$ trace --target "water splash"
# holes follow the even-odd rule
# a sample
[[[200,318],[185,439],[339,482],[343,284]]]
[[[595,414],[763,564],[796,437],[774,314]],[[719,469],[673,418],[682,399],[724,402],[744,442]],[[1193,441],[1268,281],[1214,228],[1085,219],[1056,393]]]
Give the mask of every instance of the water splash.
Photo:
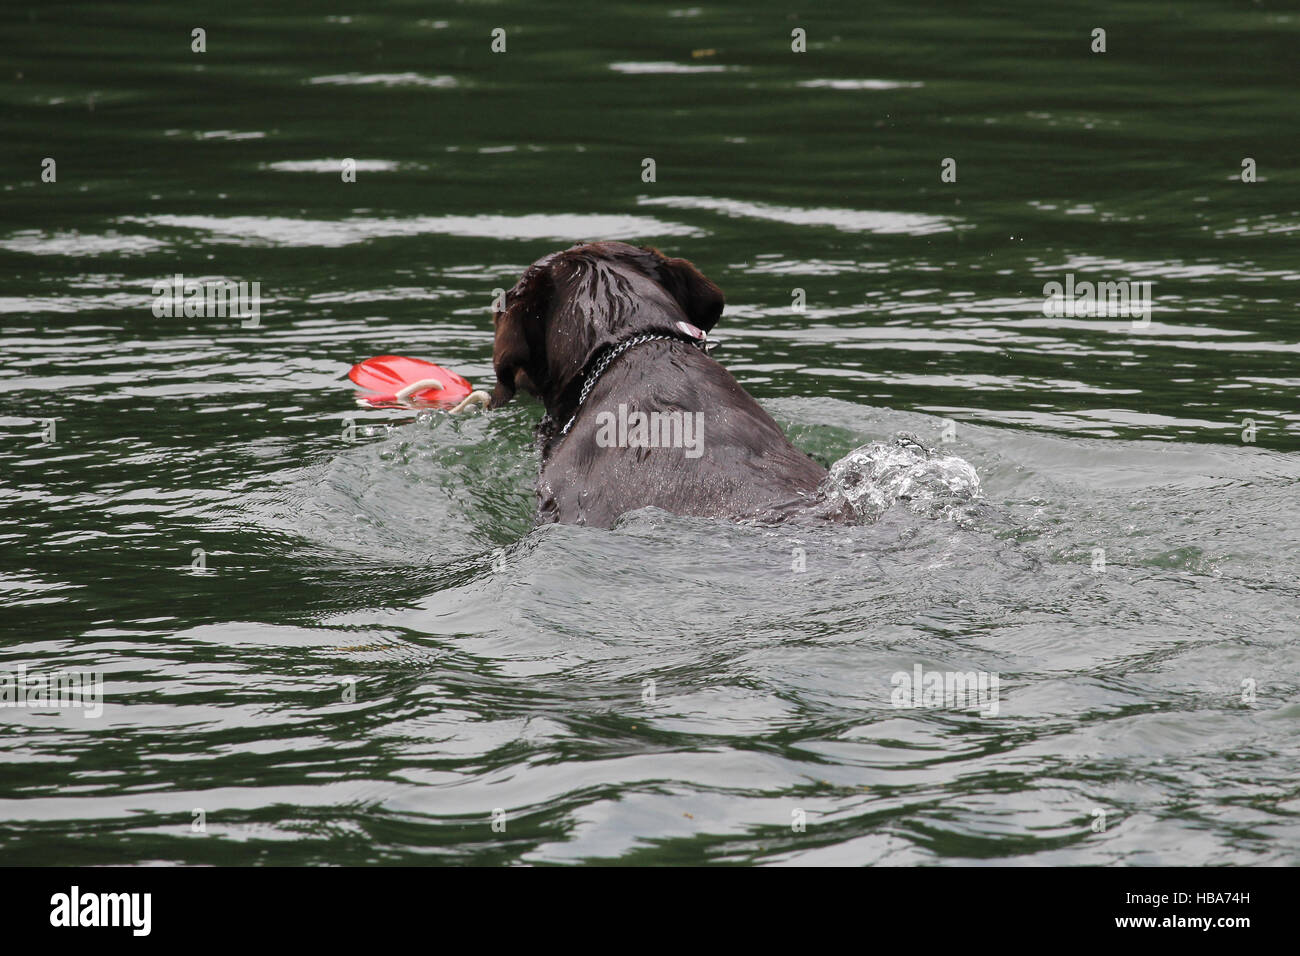
[[[980,482],[973,466],[960,457],[939,455],[908,432],[897,432],[891,443],[873,442],[855,449],[833,464],[820,489],[827,502],[836,505],[847,502],[861,522],[875,522],[897,501],[914,513],[933,518],[955,519],[980,495]]]

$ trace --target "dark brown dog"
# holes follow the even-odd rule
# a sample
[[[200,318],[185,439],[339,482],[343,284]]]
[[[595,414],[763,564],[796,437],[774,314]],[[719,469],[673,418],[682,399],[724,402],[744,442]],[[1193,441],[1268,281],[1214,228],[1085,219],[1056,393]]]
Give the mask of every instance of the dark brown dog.
[[[495,313],[494,363],[497,379],[491,405],[498,408],[523,388],[541,400],[548,412],[539,429],[542,457],[538,488],[540,520],[608,527],[623,513],[650,505],[681,515],[777,520],[810,507],[826,470],[792,446],[775,422],[717,361],[700,347],[724,309],[724,294],[689,262],[619,242],[581,244],[537,260],[507,294],[504,311]]]

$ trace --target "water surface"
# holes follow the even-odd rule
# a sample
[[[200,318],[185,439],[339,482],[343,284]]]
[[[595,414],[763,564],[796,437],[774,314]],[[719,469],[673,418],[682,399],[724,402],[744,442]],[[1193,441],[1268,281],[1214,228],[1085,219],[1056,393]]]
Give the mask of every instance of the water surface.
[[[1270,5],[1201,2],[1064,9],[1026,3],[873,6],[606,5],[566,17],[525,4],[368,3],[351,11],[234,1],[212,6],[70,4],[1,13],[0,158],[0,671],[103,671],[105,712],[0,709],[0,854],[8,863],[471,863],[1294,864],[1300,846],[1300,513],[1300,326],[1296,318],[1296,51],[1300,16]],[[966,516],[896,506],[860,528],[764,528],[638,512],[613,531],[532,526],[535,404],[464,417],[357,409],[344,375],[352,362],[384,352],[423,356],[490,383],[490,299],[536,258],[578,239],[642,241],[691,259],[728,294],[717,355],[807,451],[825,462],[904,430],[975,466],[986,508]],[[174,274],[261,282],[261,327],[221,318],[155,318],[150,287]],[[1066,277],[1154,282],[1150,323],[1044,316],[1042,287]],[[892,707],[891,675],[914,669],[999,674],[1000,713]],[[1107,53],[1089,52],[1092,28],[1107,29]],[[193,27],[207,29],[207,53],[190,52]],[[342,442],[344,416],[355,416],[361,440]],[[807,29],[808,52],[790,52],[793,28]],[[957,160],[957,183],[940,182],[942,159]],[[495,27],[507,30],[507,53],[489,51]]]

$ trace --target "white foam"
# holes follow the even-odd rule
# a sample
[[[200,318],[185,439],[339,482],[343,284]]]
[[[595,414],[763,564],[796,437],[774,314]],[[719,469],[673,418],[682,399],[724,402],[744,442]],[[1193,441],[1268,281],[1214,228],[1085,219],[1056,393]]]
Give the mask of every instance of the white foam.
[[[833,465],[820,490],[828,502],[846,501],[861,520],[873,523],[898,501],[915,513],[931,517],[954,518],[956,509],[974,501],[980,495],[980,482],[973,466],[960,457],[940,455],[925,448],[906,433],[898,433],[893,443],[873,442],[851,451]]]

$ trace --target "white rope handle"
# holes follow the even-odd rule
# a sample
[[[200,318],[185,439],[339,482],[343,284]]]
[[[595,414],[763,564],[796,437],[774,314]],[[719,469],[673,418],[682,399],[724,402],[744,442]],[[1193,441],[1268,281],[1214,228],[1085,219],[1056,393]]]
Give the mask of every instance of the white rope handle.
[[[397,401],[406,403],[410,396],[424,390],[431,389],[444,390],[445,386],[438,379],[428,378],[409,384],[397,392],[394,397]],[[448,411],[452,413],[457,413],[472,405],[478,405],[485,408],[489,405],[491,397],[487,392],[480,390],[474,390]]]
[[[484,408],[488,407],[491,397],[487,392],[480,390],[475,390],[450,410],[451,413],[458,413],[474,403]]]
[[[394,395],[395,399],[403,402],[413,394],[419,391],[426,390],[432,388],[443,390],[445,387],[441,381],[435,378],[427,378],[415,382],[405,386]]]

